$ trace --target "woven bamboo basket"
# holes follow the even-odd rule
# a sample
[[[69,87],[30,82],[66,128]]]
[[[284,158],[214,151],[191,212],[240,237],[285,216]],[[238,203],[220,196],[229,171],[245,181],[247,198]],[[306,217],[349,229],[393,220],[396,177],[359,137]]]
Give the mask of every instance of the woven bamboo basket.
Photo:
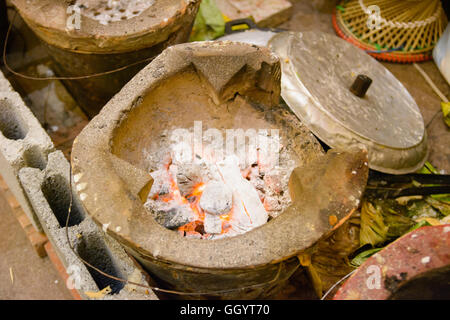
[[[440,0],[344,0],[337,7],[333,15],[333,25],[338,35],[342,38],[365,50],[371,55],[380,60],[405,63],[424,61],[432,58],[432,51],[447,24],[447,19]]]

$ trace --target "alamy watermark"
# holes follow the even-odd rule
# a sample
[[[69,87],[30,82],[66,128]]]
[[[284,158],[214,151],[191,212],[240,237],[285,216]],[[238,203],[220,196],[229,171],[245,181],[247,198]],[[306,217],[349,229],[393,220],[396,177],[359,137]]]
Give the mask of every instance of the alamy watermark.
[[[368,18],[366,24],[369,29],[372,30],[376,29],[377,30],[381,29],[381,21],[382,23],[381,14],[381,10],[379,6],[375,5],[371,5],[367,7],[366,13],[368,14]]]
[[[68,31],[79,30],[81,29],[81,8],[76,5],[72,5],[67,7],[67,11],[65,12],[69,15],[66,21],[66,28]]]
[[[81,269],[78,265],[70,264],[66,271],[69,276],[68,277],[66,281],[66,285],[69,290],[80,290],[81,288]]]
[[[375,265],[369,265],[366,270],[366,275],[367,273],[368,277],[366,280],[366,284],[367,288],[371,290],[376,289],[381,289],[381,282],[382,278],[381,269],[379,266]]]
[[[247,167],[263,159],[265,163],[269,163],[274,167],[279,165],[280,140],[279,129],[245,129],[239,128],[222,130],[215,128],[209,128],[204,131],[202,121],[195,121],[192,130],[183,128],[179,128],[175,129],[170,132],[170,137],[172,157],[175,161],[183,163],[218,162],[230,155],[235,155],[239,160],[240,167]]]

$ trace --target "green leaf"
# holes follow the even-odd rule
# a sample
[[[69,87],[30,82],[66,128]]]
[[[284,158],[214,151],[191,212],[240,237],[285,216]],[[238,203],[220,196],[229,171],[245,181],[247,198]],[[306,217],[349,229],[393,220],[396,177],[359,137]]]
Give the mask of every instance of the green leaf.
[[[366,261],[369,257],[383,249],[384,248],[374,248],[362,252],[356,256],[351,260],[350,264],[355,267],[358,267]]]
[[[203,0],[200,5],[200,7],[195,20],[192,33],[189,41],[198,41],[211,40],[219,37],[223,35],[225,30],[225,22],[223,16],[221,12],[217,6],[214,0]]]
[[[450,204],[450,194],[439,194],[435,195],[431,195],[432,198],[448,204]]]
[[[430,226],[432,225],[425,220],[421,220],[420,222],[416,223],[413,227],[408,230],[408,232],[414,231],[415,230],[424,226]]]
[[[443,114],[444,120],[447,126],[450,127],[450,102],[441,102],[441,106]]]
[[[431,163],[427,161],[424,165],[417,173],[426,174],[439,174],[439,173],[436,168],[433,167]]]

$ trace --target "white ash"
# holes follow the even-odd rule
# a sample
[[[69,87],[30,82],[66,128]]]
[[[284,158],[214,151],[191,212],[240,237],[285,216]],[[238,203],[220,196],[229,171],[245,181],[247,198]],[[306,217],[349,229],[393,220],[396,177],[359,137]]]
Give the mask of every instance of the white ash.
[[[222,221],[218,215],[211,214],[205,213],[204,226],[204,231],[208,234],[220,234],[222,231]]]
[[[97,21],[103,25],[107,25],[111,22],[115,22],[123,20],[127,20],[138,16],[154,4],[154,0],[103,0],[99,1],[89,0],[77,0],[74,5],[81,9],[81,14]]]
[[[212,215],[222,215],[227,213],[231,210],[232,206],[233,196],[231,191],[226,184],[220,181],[213,181],[208,183],[207,183],[203,192],[199,203],[201,208],[206,212]]]

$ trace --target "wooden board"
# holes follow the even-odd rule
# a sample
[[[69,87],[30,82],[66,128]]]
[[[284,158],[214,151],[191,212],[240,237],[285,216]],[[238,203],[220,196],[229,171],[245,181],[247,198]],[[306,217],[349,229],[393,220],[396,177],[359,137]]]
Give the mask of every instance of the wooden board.
[[[216,0],[216,4],[225,16],[232,20],[252,17],[259,27],[275,27],[280,24],[289,19],[292,14],[292,4],[287,0]]]

